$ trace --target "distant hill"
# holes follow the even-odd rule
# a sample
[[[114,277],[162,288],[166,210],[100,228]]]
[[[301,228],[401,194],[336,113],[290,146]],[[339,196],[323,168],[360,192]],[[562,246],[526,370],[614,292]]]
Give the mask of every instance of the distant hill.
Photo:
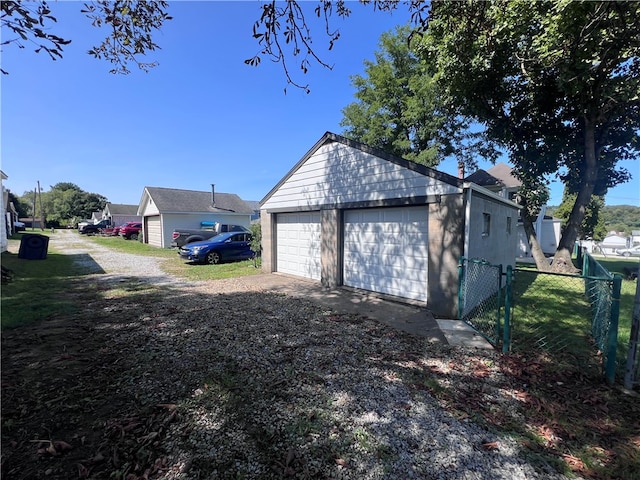
[[[640,230],[640,207],[628,205],[606,205],[603,209],[604,220],[607,231],[614,231],[625,232],[628,236],[632,230]],[[557,206],[549,206],[547,209],[547,214],[552,216],[557,208]]]

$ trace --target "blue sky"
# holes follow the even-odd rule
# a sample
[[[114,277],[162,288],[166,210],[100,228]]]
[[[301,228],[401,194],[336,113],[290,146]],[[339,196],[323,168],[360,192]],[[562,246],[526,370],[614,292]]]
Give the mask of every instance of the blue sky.
[[[353,15],[347,20],[332,19],[342,36],[330,53],[321,27],[313,30],[314,45],[326,63],[334,65],[332,72],[314,64],[306,76],[292,69],[297,81],[310,84],[310,95],[287,84],[281,66],[266,60],[257,68],[244,65],[244,60],[256,54],[260,48],[251,36],[253,23],[261,13],[259,2],[241,2],[171,2],[169,12],[175,18],[153,37],[162,49],[148,54],[148,60],[161,64],[147,73],[133,69],[129,76],[108,74],[109,65],[84,53],[106,35],[81,14],[82,2],[48,2],[59,23],[54,25],[56,34],[73,40],[65,49],[63,59],[54,62],[45,54],[35,54],[31,43],[21,50],[10,44],[2,49],[2,67],[10,73],[1,78],[1,140],[2,170],[9,176],[4,185],[18,196],[35,188],[39,180],[44,192],[58,182],[73,182],[86,191],[104,195],[111,203],[138,204],[145,186],[162,187],[208,191],[213,182],[218,192],[236,193],[245,200],[261,200],[326,131],[341,133],[341,110],[355,99],[349,76],[363,73],[363,60],[373,60],[380,34],[408,21],[408,14],[401,10],[391,15],[351,2]],[[633,181],[610,191],[605,203],[640,205],[640,167],[637,161],[623,164],[633,175]],[[550,204],[557,205],[561,198],[561,186],[553,185]],[[446,161],[437,169],[456,175],[455,161]],[[317,2],[305,2],[310,18]],[[491,164],[480,162],[481,168],[491,168]],[[3,31],[3,41],[10,37]]]

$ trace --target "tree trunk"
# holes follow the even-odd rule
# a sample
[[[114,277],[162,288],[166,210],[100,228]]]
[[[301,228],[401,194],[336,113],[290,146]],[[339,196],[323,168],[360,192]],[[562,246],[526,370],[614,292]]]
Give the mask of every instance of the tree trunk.
[[[584,218],[586,212],[586,208],[589,203],[595,187],[598,172],[595,139],[595,122],[590,119],[585,118],[584,159],[585,166],[581,183],[577,196],[566,226],[563,232],[552,263],[552,270],[557,272],[572,273],[579,271],[572,263],[571,256],[581,223]]]
[[[528,243],[530,249],[538,270],[541,271],[546,271],[550,270],[550,265],[545,256],[537,239],[537,235],[533,225],[533,221],[528,216],[524,215],[522,217],[524,230]]]

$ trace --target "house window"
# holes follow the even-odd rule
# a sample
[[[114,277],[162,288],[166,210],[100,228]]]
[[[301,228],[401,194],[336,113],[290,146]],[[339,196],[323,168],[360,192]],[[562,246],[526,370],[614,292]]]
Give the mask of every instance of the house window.
[[[507,224],[506,228],[507,234],[511,234],[512,230],[512,219],[511,217],[507,217]]]
[[[483,213],[483,227],[482,236],[484,237],[488,237],[490,233],[490,220],[491,216],[487,213]]]

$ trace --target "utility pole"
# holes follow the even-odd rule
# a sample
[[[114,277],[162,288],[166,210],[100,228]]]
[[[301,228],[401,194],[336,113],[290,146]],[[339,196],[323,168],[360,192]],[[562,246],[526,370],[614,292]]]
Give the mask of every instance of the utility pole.
[[[36,193],[36,189],[34,189],[33,201],[32,220],[32,226],[31,224],[32,232],[35,228],[35,224],[36,208],[36,198],[37,200]]]
[[[41,189],[39,180],[37,181],[38,189],[38,193],[40,208],[40,227],[43,232],[44,230],[44,224],[45,218],[44,212],[42,206]]]

